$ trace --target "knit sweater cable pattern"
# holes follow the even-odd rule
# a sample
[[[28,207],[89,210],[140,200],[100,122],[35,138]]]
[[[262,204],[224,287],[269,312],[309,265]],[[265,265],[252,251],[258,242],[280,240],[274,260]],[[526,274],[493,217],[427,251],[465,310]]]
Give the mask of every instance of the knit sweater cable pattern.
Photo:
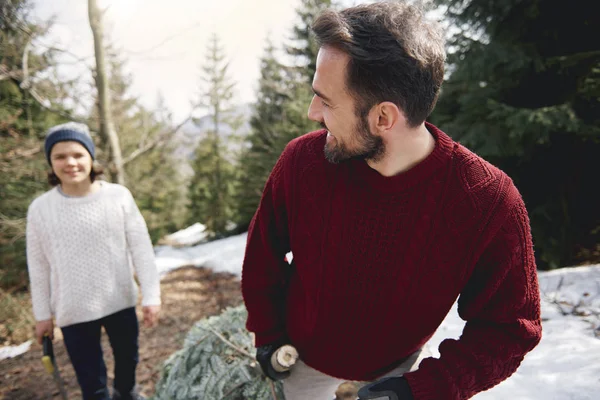
[[[26,249],[34,315],[37,321],[50,319],[54,316],[59,327],[98,319],[136,304],[138,289],[133,277],[134,271],[137,276],[142,290],[142,305],[160,305],[160,286],[152,245],[145,222],[129,190],[120,185],[103,182],[97,192],[84,197],[66,197],[55,188],[35,199],[29,207],[27,219]]]
[[[510,179],[501,171],[453,141],[433,125],[426,125],[437,141],[435,149],[424,161],[408,171],[392,177],[383,177],[360,159],[333,165],[324,160],[325,131],[317,131],[293,140],[285,149],[266,183],[261,202],[249,230],[242,275],[242,290],[248,313],[247,328],[255,333],[257,346],[286,338],[297,348],[302,359],[310,366],[329,375],[344,379],[364,381],[373,380],[394,367],[398,361],[420,348],[430,339],[458,297],[458,310],[466,325],[460,340],[444,340],[440,346],[441,357],[424,359],[417,371],[405,374],[415,399],[464,399],[498,384],[516,370],[525,355],[539,342],[541,335],[539,291],[528,217],[520,195]],[[290,249],[294,255],[294,269],[286,265],[283,257]]]

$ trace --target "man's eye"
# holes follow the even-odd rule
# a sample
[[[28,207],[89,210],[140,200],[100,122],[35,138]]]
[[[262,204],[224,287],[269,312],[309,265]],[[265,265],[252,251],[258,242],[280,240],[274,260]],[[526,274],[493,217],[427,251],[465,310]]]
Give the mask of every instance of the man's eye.
[[[322,100],[321,101],[323,106],[327,108],[331,107],[330,106],[329,104]]]

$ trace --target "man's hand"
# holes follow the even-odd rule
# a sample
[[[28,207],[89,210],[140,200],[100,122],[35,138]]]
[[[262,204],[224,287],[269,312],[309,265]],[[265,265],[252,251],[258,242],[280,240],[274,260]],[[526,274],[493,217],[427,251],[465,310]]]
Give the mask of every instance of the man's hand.
[[[38,344],[42,344],[42,340],[45,335],[49,336],[52,341],[54,337],[54,328],[53,319],[48,319],[50,320],[37,321],[35,327],[35,336]]]
[[[152,327],[158,325],[159,316],[161,305],[150,305],[143,307],[143,312],[144,326],[148,328],[148,327]]]
[[[259,363],[264,374],[266,376],[272,380],[275,381],[287,378],[290,374],[290,371],[279,372],[274,369],[272,364],[271,359],[273,355],[284,343],[278,342],[273,343],[265,345],[257,348],[256,358]]]
[[[384,378],[364,386],[358,391],[358,400],[364,400],[386,398],[386,397],[390,400],[412,400],[414,399],[409,385],[405,378],[401,377],[387,377],[389,378]]]

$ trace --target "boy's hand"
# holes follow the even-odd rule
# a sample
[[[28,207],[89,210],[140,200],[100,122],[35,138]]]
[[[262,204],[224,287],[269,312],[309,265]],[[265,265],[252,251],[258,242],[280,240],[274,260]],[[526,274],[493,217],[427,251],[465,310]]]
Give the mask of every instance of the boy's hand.
[[[143,309],[144,326],[147,327],[152,327],[157,325],[158,323],[160,310],[161,306],[159,305],[151,305],[149,306],[144,306]]]
[[[53,319],[48,319],[50,320],[37,321],[35,327],[35,336],[38,344],[42,344],[42,340],[45,335],[49,336],[52,341],[54,337],[54,328]]]

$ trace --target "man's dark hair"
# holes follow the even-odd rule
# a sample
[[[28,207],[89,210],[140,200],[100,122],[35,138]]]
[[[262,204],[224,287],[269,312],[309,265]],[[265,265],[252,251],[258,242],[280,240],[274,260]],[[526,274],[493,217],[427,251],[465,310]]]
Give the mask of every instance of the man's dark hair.
[[[97,162],[93,162],[92,168],[90,174],[90,178],[92,183],[99,177],[103,175],[104,171],[103,167]],[[57,175],[51,170],[49,170],[47,178],[48,178],[48,182],[52,187],[59,185],[61,182]]]
[[[445,54],[443,33],[436,23],[426,20],[421,9],[403,2],[382,2],[348,8],[342,11],[326,10],[313,23],[312,29],[320,46],[329,46],[339,49],[349,55],[350,59],[347,69],[346,84],[349,91],[356,100],[358,116],[365,117],[373,106],[384,101],[394,102],[404,113],[410,127],[416,127],[424,121],[432,111],[437,100],[444,75]]]

